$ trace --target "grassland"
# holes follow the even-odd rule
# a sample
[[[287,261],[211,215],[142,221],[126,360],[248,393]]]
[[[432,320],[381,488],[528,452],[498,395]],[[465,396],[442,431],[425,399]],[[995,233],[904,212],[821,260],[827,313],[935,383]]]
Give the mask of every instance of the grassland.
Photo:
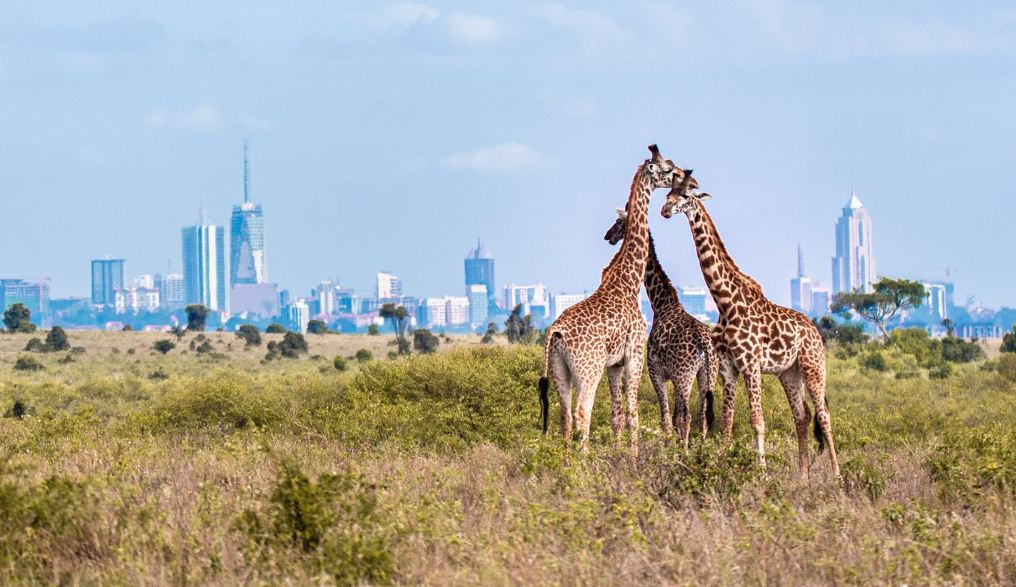
[[[990,362],[958,365],[942,380],[890,353],[886,372],[864,368],[865,353],[830,352],[829,395],[844,479],[830,479],[827,459],[818,459],[810,483],[798,480],[791,416],[775,379],[764,381],[770,464],[765,474],[754,465],[742,392],[732,444],[696,440],[687,454],[660,441],[654,393],[643,381],[641,455],[634,467],[609,437],[607,394],[599,390],[590,454],[565,456],[558,436],[540,437],[535,386],[541,370],[540,348],[479,345],[476,337],[456,337],[435,355],[387,360],[389,337],[308,336],[311,350],[300,358],[264,361],[265,347],[249,349],[229,334],[208,333],[213,352],[191,351],[189,336],[165,356],[150,350],[160,335],[144,333],[70,333],[76,352],[25,353],[28,335],[0,335],[0,557],[3,583],[136,584],[418,583],[439,584],[557,583],[562,584],[1013,584],[1016,578],[1016,376]],[[335,370],[333,356],[352,357],[359,348],[369,348],[376,359]],[[15,362],[26,355],[38,360],[43,370],[14,370]]]

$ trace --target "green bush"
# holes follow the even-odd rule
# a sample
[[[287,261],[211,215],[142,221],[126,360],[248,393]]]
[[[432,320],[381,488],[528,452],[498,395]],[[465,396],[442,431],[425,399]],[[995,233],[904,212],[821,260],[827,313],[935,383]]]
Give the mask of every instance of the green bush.
[[[419,329],[414,331],[413,346],[414,350],[420,353],[427,354],[435,352],[440,344],[440,340],[428,329]]]
[[[1016,353],[1002,353],[995,362],[995,371],[1005,380],[1011,383],[1016,383]]]
[[[865,368],[881,372],[889,371],[889,365],[883,353],[877,350],[871,350],[861,358],[861,366]]]
[[[348,367],[346,359],[342,355],[336,356],[333,360],[333,365],[335,369],[341,372],[346,371]]]
[[[947,363],[943,363],[930,369],[928,374],[931,379],[948,379],[955,371],[951,364]]]
[[[684,500],[688,497],[698,501],[715,499],[730,500],[735,498],[754,480],[762,473],[757,454],[742,443],[732,443],[721,445],[711,442],[693,444],[687,452],[664,449],[657,452],[652,462],[651,469],[644,477],[654,495],[676,507],[681,507]]]
[[[372,352],[367,349],[361,348],[355,354],[355,358],[358,362],[363,363],[371,361],[373,358]]]
[[[45,368],[43,364],[34,358],[29,356],[21,356],[16,361],[14,367],[15,370],[24,371],[40,371]]]
[[[269,554],[291,558],[309,554],[315,571],[329,574],[337,583],[345,585],[388,583],[392,581],[394,570],[394,558],[391,548],[397,534],[381,513],[375,487],[363,476],[349,471],[333,474],[323,474],[315,481],[310,479],[295,462],[285,461],[280,464],[276,483],[265,508],[246,510],[238,520],[237,527],[251,542],[246,554],[254,565],[267,563]]]
[[[170,352],[176,345],[171,340],[167,339],[162,339],[164,340],[159,340],[153,343],[153,349],[158,352],[162,354],[166,354]]]
[[[282,324],[276,323],[271,323],[266,327],[265,332],[269,334],[282,334],[288,331]]]
[[[287,331],[282,340],[269,342],[267,346],[270,355],[277,355],[273,358],[281,357],[293,359],[298,358],[300,354],[307,353],[309,348],[305,338],[302,334]]]
[[[983,350],[979,344],[975,342],[970,342],[950,336],[942,339],[942,358],[946,361],[960,363],[966,363],[985,358]]]
[[[260,385],[258,381],[233,374],[194,380],[181,379],[173,381],[174,385],[148,409],[135,414],[134,421],[143,429],[161,430],[210,428],[227,431],[252,427],[271,428],[287,420],[292,412],[292,398],[281,385]]]
[[[32,337],[27,343],[23,351],[30,352],[45,352],[46,348],[42,340],[37,337]]]
[[[256,326],[249,324],[243,324],[238,327],[235,333],[236,337],[245,342],[245,348],[249,348],[253,346],[260,346],[263,342]]]
[[[860,492],[867,496],[871,501],[875,501],[884,493],[888,477],[879,468],[862,457],[858,456],[847,460],[841,464],[841,474],[845,488],[849,492]]]

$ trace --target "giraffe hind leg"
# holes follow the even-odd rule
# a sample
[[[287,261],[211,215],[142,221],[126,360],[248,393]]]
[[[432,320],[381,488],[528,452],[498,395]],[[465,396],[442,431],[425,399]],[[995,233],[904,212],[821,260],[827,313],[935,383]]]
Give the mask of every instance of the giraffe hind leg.
[[[785,391],[795,424],[795,429],[798,442],[799,462],[799,469],[802,477],[807,479],[809,467],[808,448],[808,427],[811,422],[811,418],[805,398],[805,386],[799,365],[795,363],[791,368],[779,374],[779,379]]]
[[[657,395],[660,409],[661,431],[665,439],[669,439],[672,431],[669,402],[667,395],[666,378],[659,361],[652,354],[648,360],[649,368],[649,376]]]
[[[822,361],[815,364],[801,362],[801,368],[805,384],[815,407],[815,418],[825,441],[825,447],[828,451],[834,474],[839,477],[839,469],[833,437],[830,414],[825,397],[825,380],[824,355]]]
[[[550,376],[553,381],[558,393],[560,404],[560,426],[566,448],[571,441],[572,425],[571,400],[572,396],[572,376],[566,360],[562,355],[564,351],[557,344],[549,363]]]
[[[700,430],[703,440],[707,438],[709,431],[713,430],[714,422],[714,389],[717,376],[717,371],[715,367],[710,369],[708,365],[703,365],[700,369],[697,375],[698,389],[700,401]]]

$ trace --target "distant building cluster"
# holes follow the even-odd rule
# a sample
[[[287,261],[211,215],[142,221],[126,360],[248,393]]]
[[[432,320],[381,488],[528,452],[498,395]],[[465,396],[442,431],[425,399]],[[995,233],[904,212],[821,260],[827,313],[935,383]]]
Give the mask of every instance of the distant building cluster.
[[[198,303],[210,309],[209,326],[231,329],[246,322],[264,326],[278,321],[290,330],[305,332],[311,320],[319,320],[336,332],[360,332],[385,325],[380,312],[385,303],[405,307],[412,328],[424,327],[441,331],[484,332],[492,322],[500,329],[515,307],[537,327],[545,327],[586,297],[586,293],[554,293],[542,283],[508,283],[497,289],[494,255],[478,240],[463,259],[464,283],[460,294],[421,298],[410,295],[400,275],[388,270],[376,272],[374,291],[365,295],[342,285],[338,279],[323,279],[302,295],[293,295],[269,280],[263,207],[251,200],[249,157],[245,143],[243,161],[243,198],[233,207],[227,227],[207,222],[203,209],[197,224],[181,228],[182,272],[141,273],[129,281],[126,258],[91,259],[91,296],[50,300],[48,277],[36,280],[0,279],[0,303],[5,308],[19,302],[30,310],[33,322],[40,325],[58,324],[76,328],[119,328],[128,323],[136,328],[164,330],[183,323],[185,306]],[[876,278],[871,215],[853,192],[836,222],[831,288],[806,274],[803,251],[798,245],[796,274],[790,281],[791,307],[812,317],[828,316],[836,293],[870,289]],[[999,336],[1016,321],[1016,310],[992,311],[969,299],[964,307],[955,304],[953,282],[948,280],[924,280],[927,298],[921,308],[906,315],[899,324],[926,328],[933,333],[948,327],[964,337]],[[678,297],[688,313],[706,322],[717,319],[708,290],[700,286],[677,286]],[[652,318],[651,304],[643,298],[642,308],[649,322]]]

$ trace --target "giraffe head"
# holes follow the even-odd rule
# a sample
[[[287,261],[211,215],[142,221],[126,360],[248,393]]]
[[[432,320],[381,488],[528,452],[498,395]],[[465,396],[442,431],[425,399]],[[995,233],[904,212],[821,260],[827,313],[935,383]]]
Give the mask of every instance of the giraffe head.
[[[660,153],[657,145],[653,144],[648,147],[651,153],[651,157],[644,162],[643,166],[645,174],[649,181],[652,189],[667,187],[671,186],[674,181],[679,181],[684,178],[684,171],[673,163],[673,161],[664,158]]]
[[[618,217],[614,224],[609,228],[604,237],[604,240],[608,241],[610,245],[615,245],[619,242],[624,239],[626,225],[627,213],[625,209],[621,208],[617,208],[616,210]]]
[[[710,194],[698,191],[699,185],[696,179],[692,177],[693,170],[688,170],[681,179],[675,174],[672,180],[672,187],[661,210],[661,215],[668,219],[673,215],[679,213],[689,214],[697,210],[697,203],[711,198]]]

